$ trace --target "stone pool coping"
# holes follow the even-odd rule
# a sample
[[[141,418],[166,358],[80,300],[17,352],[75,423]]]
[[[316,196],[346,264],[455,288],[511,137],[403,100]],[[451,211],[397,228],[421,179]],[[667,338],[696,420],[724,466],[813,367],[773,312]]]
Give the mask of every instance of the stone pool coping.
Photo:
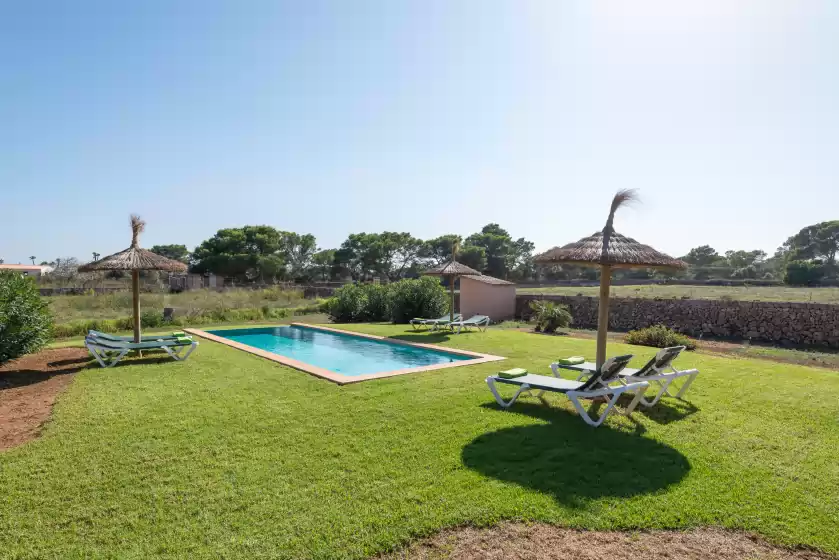
[[[199,329],[188,328],[182,329],[187,333],[238,349],[333,382],[342,385],[402,375],[442,369],[487,363],[507,359],[503,357],[429,344],[408,342],[396,339],[315,325],[296,323],[291,323],[291,326],[355,336],[387,343],[429,349],[474,358],[473,360],[409,368],[356,376],[348,376],[322,368],[284,356],[234,341]],[[273,328],[270,326],[257,326],[251,328]]]

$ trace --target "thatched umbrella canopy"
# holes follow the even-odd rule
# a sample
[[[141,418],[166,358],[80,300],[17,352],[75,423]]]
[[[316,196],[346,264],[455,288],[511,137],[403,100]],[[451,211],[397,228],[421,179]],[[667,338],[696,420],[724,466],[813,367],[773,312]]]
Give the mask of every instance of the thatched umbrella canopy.
[[[611,273],[612,268],[644,268],[677,269],[686,268],[687,264],[614,231],[613,222],[617,209],[637,199],[634,190],[622,190],[617,193],[613,199],[607,221],[603,230],[573,243],[551,249],[535,257],[535,262],[543,264],[554,263],[565,263],[588,266],[601,266],[596,364],[599,368],[605,360],[608,322],[608,306],[610,293]]]
[[[454,320],[454,289],[455,279],[461,276],[468,275],[480,276],[482,273],[456,261],[455,258],[457,248],[455,246],[451,260],[443,264],[423,272],[426,275],[436,275],[448,277],[449,281],[451,299],[450,308],[450,321]]]
[[[141,334],[139,300],[139,270],[158,270],[170,272],[184,272],[188,269],[185,264],[156,254],[139,247],[139,236],[145,228],[145,223],[136,215],[131,215],[132,240],[131,246],[125,250],[79,267],[80,271],[85,272],[115,270],[132,271],[134,335],[135,342],[141,342]]]

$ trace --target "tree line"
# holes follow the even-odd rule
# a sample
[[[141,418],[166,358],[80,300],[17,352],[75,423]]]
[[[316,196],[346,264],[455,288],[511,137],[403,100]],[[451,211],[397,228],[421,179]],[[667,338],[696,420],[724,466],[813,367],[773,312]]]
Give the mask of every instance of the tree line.
[[[376,278],[387,281],[416,276],[425,269],[442,263],[451,258],[454,248],[458,247],[457,260],[484,273],[514,281],[533,277],[533,243],[523,238],[515,239],[497,224],[489,224],[465,239],[454,233],[427,240],[417,238],[407,232],[353,233],[338,247],[333,249],[319,249],[314,235],[283,231],[269,226],[248,226],[222,229],[187,255],[184,245],[155,246],[151,250],[165,256],[189,262],[191,271],[198,273],[210,272],[227,277],[260,282],[291,281],[367,280]]]
[[[190,252],[184,244],[154,245],[150,251],[188,264],[192,273],[212,273],[244,282],[271,283],[281,281],[312,282],[380,279],[386,282],[416,276],[423,270],[447,262],[456,246],[458,261],[483,273],[512,281],[598,280],[598,269],[569,265],[535,266],[533,259],[534,244],[524,238],[514,239],[500,224],[491,223],[465,238],[457,234],[449,234],[425,240],[417,238],[407,232],[353,233],[337,248],[323,249],[318,247],[314,235],[284,231],[265,225],[221,229]],[[680,258],[690,265],[688,270],[675,272],[644,269],[615,271],[615,278],[632,279],[678,278],[697,281],[737,279],[774,280],[793,285],[811,285],[839,281],[839,270],[836,259],[839,248],[839,219],[807,226],[788,238],[771,258],[762,250],[732,250],[721,254],[707,244],[694,248]],[[69,257],[40,262],[55,269],[51,276],[68,280],[81,277],[76,270],[80,263],[76,258]],[[111,271],[109,275],[119,277],[120,271]],[[94,261],[100,256],[93,252]]]

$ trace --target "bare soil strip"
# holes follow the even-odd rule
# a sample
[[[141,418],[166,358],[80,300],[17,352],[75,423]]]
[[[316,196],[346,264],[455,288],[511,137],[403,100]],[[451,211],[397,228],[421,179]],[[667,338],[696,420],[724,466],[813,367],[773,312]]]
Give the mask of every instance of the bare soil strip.
[[[87,351],[82,348],[62,348],[42,351],[7,363],[0,366],[0,450],[10,449],[36,438],[45,422],[49,419],[56,398],[71,382],[75,373],[86,367],[90,361]]]

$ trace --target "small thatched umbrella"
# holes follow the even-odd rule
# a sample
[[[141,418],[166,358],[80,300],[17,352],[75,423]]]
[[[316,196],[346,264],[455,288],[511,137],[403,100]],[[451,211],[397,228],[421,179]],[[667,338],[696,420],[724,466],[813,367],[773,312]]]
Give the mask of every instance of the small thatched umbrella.
[[[454,321],[454,287],[455,279],[461,276],[467,275],[474,276],[479,276],[483,274],[455,260],[456,252],[456,245],[453,251],[451,260],[441,265],[425,271],[422,274],[429,275],[436,275],[448,277],[451,297],[450,312],[450,321]]]
[[[615,232],[613,226],[614,215],[618,208],[636,199],[635,191],[631,190],[621,190],[614,196],[606,224],[603,230],[576,242],[560,247],[556,247],[535,257],[535,262],[544,264],[551,263],[565,263],[590,266],[597,266],[601,267],[596,364],[599,368],[605,360],[608,323],[611,274],[612,268],[644,268],[679,269],[688,266],[684,262],[657,251],[651,247]]]
[[[132,239],[131,246],[125,250],[79,267],[80,272],[116,270],[130,270],[132,274],[134,341],[141,342],[139,276],[139,270],[158,270],[172,272],[184,272],[188,269],[185,264],[156,254],[139,247],[139,234],[145,229],[145,223],[136,215],[131,215]]]

